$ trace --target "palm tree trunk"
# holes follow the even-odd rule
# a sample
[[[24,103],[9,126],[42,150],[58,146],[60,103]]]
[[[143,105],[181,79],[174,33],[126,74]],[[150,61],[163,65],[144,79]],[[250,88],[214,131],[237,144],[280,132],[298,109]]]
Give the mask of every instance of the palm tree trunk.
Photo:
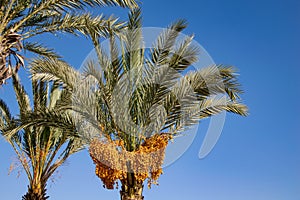
[[[28,190],[26,194],[22,197],[22,200],[46,200],[50,197],[48,196],[46,196],[46,185],[43,186],[39,189],[32,189],[37,187],[28,186]]]
[[[142,195],[143,189],[143,182],[138,182],[134,177],[134,173],[129,173],[128,171],[127,178],[127,179],[122,181],[122,188],[120,192],[121,198],[121,200],[144,200],[144,196]]]

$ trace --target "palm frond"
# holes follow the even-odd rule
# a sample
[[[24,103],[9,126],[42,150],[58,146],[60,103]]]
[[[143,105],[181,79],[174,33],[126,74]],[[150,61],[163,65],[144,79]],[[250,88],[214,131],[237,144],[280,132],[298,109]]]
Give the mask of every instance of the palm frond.
[[[94,17],[88,13],[84,14],[86,8],[94,6],[117,6],[126,7],[131,9],[139,7],[134,0],[59,0],[61,1],[53,0],[44,1],[42,0],[26,0],[22,1],[10,0],[5,0],[1,2],[0,22],[1,20],[0,29],[0,85],[4,84],[6,80],[12,76],[13,71],[18,71],[19,67],[24,65],[24,59],[18,51],[21,51],[23,48],[20,41],[39,34],[48,33],[64,32],[71,33],[76,35],[80,33],[86,36],[91,36],[93,40],[98,37],[107,37],[110,31],[114,32],[114,34],[119,34],[120,30],[124,28],[124,23],[118,21],[118,19],[112,16],[106,18],[102,15]],[[50,49],[46,48],[38,43],[26,43],[26,49],[35,53],[52,58],[59,58],[59,56]],[[10,57],[15,57],[15,66],[12,65]],[[14,43],[10,38],[15,38]]]
[[[243,93],[243,90],[239,87],[241,87],[240,83],[238,82],[236,70],[234,67],[228,66],[230,67],[221,65],[218,68],[220,72],[220,74],[223,78],[223,82],[225,86],[225,90],[226,92],[232,100],[236,100],[240,99],[240,97],[239,95]]]
[[[0,100],[0,131],[1,133],[3,129],[10,123],[11,123],[12,119],[12,117],[9,109],[6,103],[1,99]]]
[[[79,9],[83,9],[87,6],[117,6],[126,7],[131,8],[129,9],[135,8],[138,6],[136,2],[133,0],[82,0],[84,1],[78,0],[62,0],[58,2],[54,0],[51,1],[47,2],[46,1],[45,6],[41,3],[40,7],[41,6],[43,6],[47,8],[48,9],[59,10],[72,9],[70,10]]]
[[[60,85],[57,81],[53,83],[52,86],[50,90],[50,96],[48,108],[49,110],[54,109],[57,105],[58,101],[60,101],[62,96],[62,92],[63,92],[61,88],[60,89]],[[69,102],[67,101],[66,101],[64,102]]]
[[[33,97],[34,111],[42,111],[46,110],[46,109],[48,105],[48,101],[49,85],[47,82],[39,81],[35,81],[37,80],[33,81],[32,82]]]
[[[248,114],[248,107],[243,104],[236,102],[233,101],[228,98],[225,97],[221,98],[213,97],[202,101],[200,105],[200,111],[198,115],[201,117],[200,119],[206,118],[220,113],[223,111],[225,111],[237,114],[243,116],[247,116]]]
[[[97,62],[95,59],[91,59],[87,61],[86,65],[84,67],[83,72],[83,76],[86,77],[93,77],[100,83],[105,82],[104,75],[104,70],[110,66],[109,60],[107,56],[103,50],[101,49],[99,49],[97,50],[101,53],[101,57],[100,57]],[[100,46],[96,47],[99,48],[99,47]]]
[[[80,77],[79,73],[68,64],[62,60],[50,58],[35,58],[37,59],[33,59],[30,63],[31,68],[30,71],[31,71],[33,80],[50,81],[58,81],[64,85],[66,88],[66,86],[71,90],[75,87],[80,83]]]
[[[210,95],[226,94],[233,100],[239,100],[239,95],[243,92],[240,88],[240,85],[237,80],[237,76],[233,67],[226,67],[222,65],[214,65],[202,69],[198,71],[186,74],[183,78],[188,80],[190,82],[191,86],[197,94],[200,99],[205,98]]]
[[[135,9],[137,10],[132,10],[129,15],[129,21],[127,25],[128,27],[124,30],[122,40],[122,44],[121,44],[124,49],[124,53],[126,54],[122,56],[125,58],[124,62],[125,66],[123,66],[123,68],[126,72],[133,68],[140,67],[142,66],[143,62],[142,58],[143,52],[141,29],[141,10],[139,9]]]
[[[138,5],[136,1],[134,0],[96,0],[96,1],[99,5],[108,6],[115,6],[128,7],[130,9],[134,9],[138,7]]]
[[[173,127],[172,129],[177,133],[184,130],[185,128],[198,123],[202,119],[218,114],[223,111],[230,112],[244,116],[247,116],[248,110],[246,106],[237,101],[235,97],[242,92],[237,83],[237,78],[232,68],[230,67],[213,66],[189,73],[183,77],[181,79],[166,99],[164,103],[167,110],[168,116],[165,129]]]
[[[35,25],[35,29],[30,29],[25,35],[24,33],[24,38],[26,38],[41,34],[48,32],[54,33],[59,32],[65,32],[77,35],[79,33],[80,33],[86,36],[90,35],[90,36],[94,37],[98,36],[103,37],[107,37],[109,30],[111,30],[117,33],[123,28],[125,22],[119,22],[118,19],[112,16],[108,17],[101,15],[94,17],[89,13],[79,15],[77,14],[67,14],[62,17],[60,15],[48,18],[42,23],[38,25]],[[29,24],[25,26],[33,26]]]
[[[189,66],[197,60],[198,53],[198,49],[191,45],[192,36],[185,38],[178,47],[175,46],[177,38],[179,34],[186,26],[186,20],[178,20],[161,33],[158,38],[151,51],[151,60],[147,60],[144,68],[144,72],[143,81],[147,84],[151,84],[155,83],[157,85],[152,89],[155,89],[153,98],[152,102],[157,103],[161,102],[169,93],[171,88],[174,86],[181,75],[180,72]],[[189,62],[185,61],[189,59]]]
[[[21,120],[17,120],[19,124],[17,127],[8,128],[4,133],[4,135],[8,138],[10,138],[15,134],[23,129],[33,126],[38,126],[58,127],[60,128],[70,135],[74,135],[74,131],[76,134],[76,125],[75,123],[69,115],[57,112],[58,111],[51,111],[45,112],[41,112],[27,113],[26,117],[25,117]]]
[[[13,74],[12,79],[13,77],[13,86],[15,91],[16,97],[17,100],[19,105],[21,117],[23,115],[26,115],[27,112],[31,111],[31,109],[29,97],[25,90],[23,86],[20,82],[19,78],[17,74]]]
[[[169,66],[179,72],[181,72],[193,64],[198,61],[198,58],[200,54],[200,51],[198,47],[192,44],[192,43],[194,36],[188,36],[180,43],[176,49],[176,46],[171,54],[172,55],[170,61]]]
[[[179,34],[182,30],[186,28],[187,24],[185,20],[178,20],[169,26],[158,38],[152,49],[151,56],[151,61],[156,65],[164,65],[169,63],[169,55],[172,50],[172,48],[174,45]]]
[[[25,50],[32,52],[41,56],[47,57],[50,58],[57,58],[57,59],[61,58],[61,56],[57,54],[54,50],[46,47],[39,43],[35,42],[30,42],[26,41],[23,46]]]

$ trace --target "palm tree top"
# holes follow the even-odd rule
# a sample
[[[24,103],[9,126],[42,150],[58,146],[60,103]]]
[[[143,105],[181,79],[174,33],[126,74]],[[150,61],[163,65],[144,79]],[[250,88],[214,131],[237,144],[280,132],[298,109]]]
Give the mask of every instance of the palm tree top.
[[[112,16],[108,17],[101,15],[95,17],[86,12],[88,7],[97,6],[117,6],[126,7],[132,9],[137,7],[139,5],[133,0],[46,0],[1,0],[0,5],[0,85],[4,84],[6,79],[12,76],[13,71],[17,72],[20,66],[24,66],[24,59],[20,52],[23,48],[39,55],[50,57],[60,57],[52,49],[42,45],[41,43],[29,41],[27,39],[40,34],[47,33],[65,32],[73,34],[81,33],[85,35],[92,35],[103,36],[107,31],[108,23],[110,27],[115,27],[111,30],[117,30],[122,26],[122,22],[117,22],[117,18]]]
[[[150,51],[144,50],[141,29],[141,17],[140,10],[134,10],[130,13],[127,28],[118,36],[111,34],[109,40],[110,44],[108,53],[104,50],[98,40],[94,39],[95,49],[97,56],[97,60],[90,60],[85,67],[83,75],[61,60],[44,58],[35,59],[31,64],[33,79],[52,80],[61,82],[72,94],[72,109],[79,113],[81,119],[88,120],[90,129],[85,128],[83,132],[90,140],[90,154],[96,165],[96,173],[103,181],[107,188],[113,188],[114,183],[119,179],[124,185],[131,172],[139,183],[148,178],[152,181],[156,180],[162,172],[160,168],[163,161],[165,148],[172,136],[179,134],[202,119],[226,111],[245,116],[247,115],[247,107],[241,103],[240,95],[242,91],[238,82],[235,70],[232,66],[215,65],[196,71],[192,71],[185,74],[183,72],[198,61],[199,49],[192,44],[193,35],[185,37],[182,41],[178,41],[178,35],[187,25],[185,20],[179,20],[170,25],[167,29],[160,34]],[[140,161],[144,159],[145,151],[149,154],[157,153],[157,160],[144,165]],[[159,167],[154,167],[155,162]],[[133,159],[137,157],[141,159]]]
[[[6,103],[0,98],[0,132],[13,148],[17,155],[18,159],[26,174],[29,182],[28,193],[23,196],[23,200],[29,200],[36,199],[43,200],[48,198],[46,195],[46,183],[60,165],[61,166],[70,155],[84,148],[79,137],[74,123],[68,113],[60,110],[59,105],[64,93],[58,84],[52,84],[41,81],[32,81],[33,99],[31,103],[29,97],[16,74],[13,74],[12,79],[17,102],[19,106],[19,116],[13,117]],[[52,123],[47,123],[50,119]]]

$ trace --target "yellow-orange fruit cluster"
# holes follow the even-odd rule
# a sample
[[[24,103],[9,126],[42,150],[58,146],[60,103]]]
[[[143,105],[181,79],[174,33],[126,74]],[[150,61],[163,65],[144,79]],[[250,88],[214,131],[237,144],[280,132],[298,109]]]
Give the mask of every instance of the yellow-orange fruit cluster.
[[[104,184],[106,188],[110,189],[114,189],[114,185],[116,181],[116,180],[121,179],[125,176],[124,175],[121,170],[115,170],[99,162],[96,166],[95,172],[97,176],[101,179]]]
[[[113,189],[115,184],[119,180],[123,180],[127,178],[127,172],[134,173],[135,178],[138,182],[142,182],[149,178],[148,185],[149,187],[152,183],[156,183],[157,180],[162,173],[161,167],[165,156],[165,150],[170,136],[157,134],[145,140],[139,148],[138,150],[131,152],[126,151],[122,141],[108,141],[104,142],[97,139],[93,140],[90,145],[90,155],[96,165],[96,174],[103,182],[105,187],[109,189]]]

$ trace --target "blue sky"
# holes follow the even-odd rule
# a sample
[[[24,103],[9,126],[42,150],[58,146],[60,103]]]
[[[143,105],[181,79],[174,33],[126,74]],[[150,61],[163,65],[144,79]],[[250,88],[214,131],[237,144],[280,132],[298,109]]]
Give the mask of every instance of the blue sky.
[[[246,118],[228,114],[221,137],[214,149],[206,158],[199,160],[198,154],[209,120],[205,120],[201,123],[199,131],[192,145],[179,160],[164,169],[164,174],[160,177],[159,186],[153,186],[151,190],[145,189],[144,194],[147,200],[179,199],[202,200],[300,200],[300,107],[299,103],[300,91],[300,62],[299,58],[300,48],[300,2],[296,0],[255,0],[251,1],[237,0],[184,1],[170,0],[149,0],[142,3],[144,26],[165,27],[177,18],[184,18],[188,20],[189,26],[184,33],[189,34],[194,33],[196,41],[200,43],[212,57],[215,62],[235,66],[239,69],[239,79],[243,86],[245,93],[242,97],[250,109],[250,116]],[[59,200],[66,199],[81,200],[85,198],[91,200],[101,199],[106,200],[120,198],[117,190],[109,191],[102,188],[102,183],[94,174],[94,166],[87,152],[83,151],[71,157],[64,166],[60,168],[54,177],[55,181],[48,183],[48,192],[51,198]],[[7,175],[10,163],[15,157],[11,148],[4,140],[0,138],[0,198],[9,200],[20,199],[26,191],[27,181],[24,174],[17,178],[17,172]],[[78,67],[92,48],[89,41],[64,35],[57,38],[38,38],[42,41],[56,48],[73,66]],[[15,110],[10,85],[0,88],[0,96],[10,102]],[[104,9],[106,13],[113,12],[122,16],[127,12],[119,9]]]

